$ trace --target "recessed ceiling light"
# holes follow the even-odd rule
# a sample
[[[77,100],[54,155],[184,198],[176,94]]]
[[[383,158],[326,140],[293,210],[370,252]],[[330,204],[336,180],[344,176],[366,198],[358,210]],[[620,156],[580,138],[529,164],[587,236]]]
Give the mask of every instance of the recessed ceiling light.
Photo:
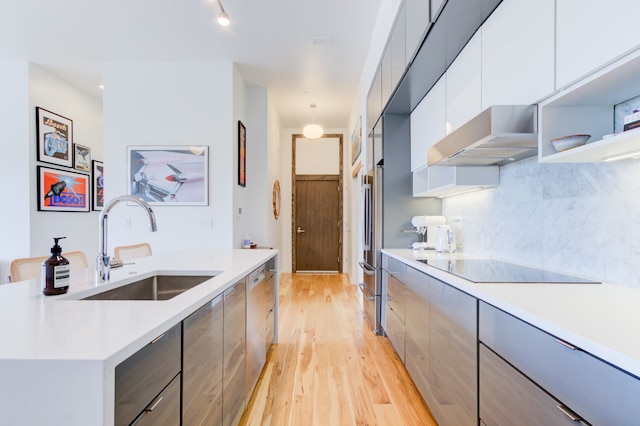
[[[313,45],[329,45],[333,44],[333,38],[334,37],[325,35],[323,36],[312,36],[312,40],[311,41]]]

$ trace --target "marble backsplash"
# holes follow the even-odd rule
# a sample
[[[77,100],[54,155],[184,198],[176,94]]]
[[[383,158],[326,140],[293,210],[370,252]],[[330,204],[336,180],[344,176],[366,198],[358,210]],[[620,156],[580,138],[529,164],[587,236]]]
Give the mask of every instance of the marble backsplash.
[[[612,163],[538,164],[537,156],[500,168],[500,185],[493,189],[446,198],[442,202],[443,215],[453,224],[458,217],[461,225],[456,231],[459,245],[464,252],[615,283],[640,288],[640,174],[640,161],[631,159]]]

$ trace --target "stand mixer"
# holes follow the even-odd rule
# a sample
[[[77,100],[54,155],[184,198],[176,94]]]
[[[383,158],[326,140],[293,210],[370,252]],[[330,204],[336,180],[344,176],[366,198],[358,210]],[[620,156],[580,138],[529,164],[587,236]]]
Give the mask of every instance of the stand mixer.
[[[436,238],[438,225],[446,224],[446,218],[443,216],[429,216],[425,215],[423,216],[414,216],[411,220],[412,227],[416,228],[415,232],[422,235],[422,242],[413,242],[412,247],[415,249],[436,249]]]

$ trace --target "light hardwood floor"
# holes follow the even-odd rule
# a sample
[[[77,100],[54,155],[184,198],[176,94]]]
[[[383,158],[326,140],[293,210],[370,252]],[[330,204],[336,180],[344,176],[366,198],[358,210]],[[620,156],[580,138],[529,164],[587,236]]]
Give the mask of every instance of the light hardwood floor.
[[[270,349],[265,367],[241,421],[241,425],[408,425],[437,425],[387,338],[375,336],[366,324],[363,317],[358,288],[350,284],[346,275],[283,274],[280,278],[279,342]]]

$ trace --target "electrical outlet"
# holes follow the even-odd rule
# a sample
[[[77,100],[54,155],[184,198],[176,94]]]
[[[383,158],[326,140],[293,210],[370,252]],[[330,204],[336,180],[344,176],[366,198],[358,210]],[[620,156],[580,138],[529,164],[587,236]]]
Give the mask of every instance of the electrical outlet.
[[[211,218],[202,218],[201,221],[200,226],[201,224],[201,228],[212,228],[213,226],[213,219]]]
[[[127,228],[131,228],[132,226],[132,220],[130,216],[128,217],[126,217],[125,221],[125,225]]]

